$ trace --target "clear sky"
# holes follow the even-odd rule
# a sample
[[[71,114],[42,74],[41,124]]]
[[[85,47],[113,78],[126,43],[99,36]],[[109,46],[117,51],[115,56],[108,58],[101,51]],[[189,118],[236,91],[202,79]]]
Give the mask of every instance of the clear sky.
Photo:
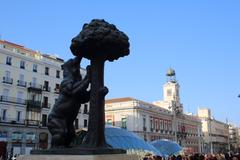
[[[29,0],[2,0],[0,3],[0,13],[1,17],[0,30],[1,39],[20,44],[35,50],[39,50],[44,53],[55,54],[66,60],[72,57],[71,53],[69,49],[71,39],[79,33],[84,23],[88,23],[91,19],[100,18],[114,24],[128,35],[130,39],[131,49],[130,55],[113,62],[107,62],[105,68],[105,85],[111,90],[106,98],[113,98],[130,96],[145,101],[150,102],[162,99],[162,89],[163,85],[166,81],[166,72],[169,67],[175,68],[177,79],[181,85],[180,95],[185,111],[196,113],[198,106],[209,107],[212,111],[214,117],[219,120],[223,121],[228,120],[240,125],[240,98],[237,97],[240,91],[240,1],[236,0],[188,0],[157,0],[153,1],[127,0],[116,1],[110,0],[95,1],[89,0],[85,1],[77,0],[71,0],[67,1],[59,0],[43,0],[39,1]],[[83,67],[90,62],[85,61]]]

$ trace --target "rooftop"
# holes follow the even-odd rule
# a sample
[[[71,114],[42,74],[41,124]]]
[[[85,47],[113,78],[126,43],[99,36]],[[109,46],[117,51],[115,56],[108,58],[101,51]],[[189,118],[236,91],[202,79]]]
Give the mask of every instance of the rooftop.
[[[4,46],[1,47],[4,48],[4,49],[12,51],[23,55],[28,56],[35,58],[40,59],[40,57],[44,57],[58,62],[64,62],[64,60],[55,56],[50,55],[46,54],[42,54],[38,51],[33,50],[25,47],[23,45],[15,44],[15,43],[4,40],[0,40],[0,44]]]

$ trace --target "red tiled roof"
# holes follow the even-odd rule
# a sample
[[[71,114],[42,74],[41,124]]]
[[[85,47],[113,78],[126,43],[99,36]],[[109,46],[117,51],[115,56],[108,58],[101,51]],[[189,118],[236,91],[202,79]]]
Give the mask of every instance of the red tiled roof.
[[[106,105],[108,103],[115,103],[120,102],[131,101],[136,100],[136,99],[129,97],[125,97],[121,98],[117,98],[105,100]]]
[[[36,51],[26,48],[24,46],[17,44],[4,40],[0,40],[0,43],[6,44],[14,47],[17,48],[27,51],[34,53],[36,53]]]

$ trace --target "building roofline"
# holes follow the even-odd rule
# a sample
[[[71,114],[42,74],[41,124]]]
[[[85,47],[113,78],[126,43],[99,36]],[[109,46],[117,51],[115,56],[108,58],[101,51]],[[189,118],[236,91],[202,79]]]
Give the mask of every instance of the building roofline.
[[[26,51],[28,51],[36,54],[39,53],[31,49],[27,48],[26,48],[22,45],[21,45],[11,42],[4,40],[0,40],[0,43],[8,44],[9,45],[17,48],[22,49]]]
[[[46,54],[40,53],[42,52],[37,51],[27,48],[22,45],[21,45],[11,42],[4,40],[0,40],[1,45],[2,44],[5,44],[17,49],[24,50],[22,51],[27,51],[29,53],[33,55],[41,55],[43,57],[54,60],[58,62],[59,62],[63,63],[64,61],[64,60],[58,57],[52,55]]]
[[[135,101],[140,102],[140,103],[150,107],[155,107],[162,110],[164,113],[164,111],[169,112],[170,112],[170,111],[164,108],[159,106],[152,103],[147,102],[140,100],[130,97],[121,97],[123,98],[119,98],[109,99],[105,101],[105,104],[116,103],[127,102],[131,101]]]
[[[131,97],[123,97],[121,98],[117,98],[109,99],[105,100],[106,105],[107,104],[109,103],[113,103],[124,102],[137,100]]]

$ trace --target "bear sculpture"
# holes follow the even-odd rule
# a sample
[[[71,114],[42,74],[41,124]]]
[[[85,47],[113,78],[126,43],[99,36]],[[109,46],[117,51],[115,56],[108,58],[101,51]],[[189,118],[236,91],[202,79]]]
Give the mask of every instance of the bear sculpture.
[[[90,91],[88,91],[90,80],[89,76],[90,68],[91,67],[87,67],[87,73],[83,80],[80,71],[80,67],[81,57],[76,57],[69,60],[62,65],[63,73],[63,80],[60,85],[60,91],[59,96],[48,117],[48,122],[47,126],[52,136],[51,144],[52,148],[67,147],[69,146],[75,137],[75,128],[73,124],[79,112],[81,104],[87,103],[90,98]]]

